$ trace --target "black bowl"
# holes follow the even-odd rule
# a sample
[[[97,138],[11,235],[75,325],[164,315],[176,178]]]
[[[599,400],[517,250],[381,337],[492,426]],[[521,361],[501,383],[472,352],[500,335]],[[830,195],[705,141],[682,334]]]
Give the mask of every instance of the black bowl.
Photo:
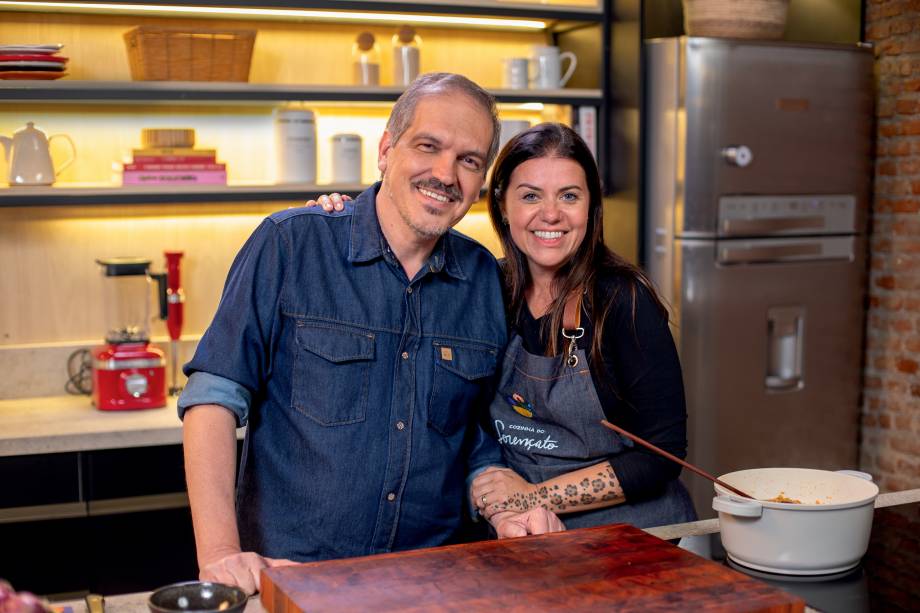
[[[182,613],[205,612],[236,613],[243,611],[247,602],[247,597],[244,591],[239,588],[219,583],[199,581],[186,582],[173,584],[160,588],[153,592],[148,600],[148,607],[154,613]]]

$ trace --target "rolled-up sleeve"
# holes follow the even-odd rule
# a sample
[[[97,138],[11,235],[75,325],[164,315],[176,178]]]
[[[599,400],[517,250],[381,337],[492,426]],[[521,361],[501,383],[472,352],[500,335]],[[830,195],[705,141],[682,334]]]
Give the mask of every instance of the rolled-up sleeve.
[[[209,404],[222,406],[232,412],[236,418],[237,427],[245,426],[248,422],[251,394],[245,387],[227,378],[200,371],[192,373],[178,400],[178,414],[180,419],[184,419],[185,412],[193,406]]]

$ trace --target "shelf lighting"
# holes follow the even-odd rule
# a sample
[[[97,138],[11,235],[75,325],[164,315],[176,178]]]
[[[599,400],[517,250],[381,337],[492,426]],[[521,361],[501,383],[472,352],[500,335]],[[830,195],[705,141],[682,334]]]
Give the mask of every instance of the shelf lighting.
[[[63,11],[68,12],[115,14],[120,13],[221,18],[234,17],[241,18],[246,17],[268,19],[294,19],[316,21],[376,22],[380,23],[451,26],[467,26],[484,28],[540,30],[546,29],[547,23],[539,20],[511,19],[447,15],[431,15],[404,13],[389,13],[296,9],[189,6],[173,6],[138,4],[71,2],[46,2],[0,1],[0,9],[45,12]]]

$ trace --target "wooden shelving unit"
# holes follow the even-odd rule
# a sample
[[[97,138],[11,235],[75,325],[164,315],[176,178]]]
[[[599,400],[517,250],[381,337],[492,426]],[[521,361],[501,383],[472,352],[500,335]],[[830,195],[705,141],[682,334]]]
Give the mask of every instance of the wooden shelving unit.
[[[461,28],[469,30],[514,30],[513,19],[542,21],[547,40],[586,28],[607,32],[608,0],[591,3],[573,3],[508,0],[401,0],[393,3],[380,0],[275,0],[254,4],[249,0],[202,0],[193,6],[227,11],[201,12],[178,0],[158,0],[143,6],[122,1],[92,6],[64,6],[58,3],[31,3],[26,7],[4,6],[1,11],[100,15],[102,19],[117,15],[205,20],[323,22],[334,18],[330,15],[348,13],[384,14],[383,21],[369,18],[368,25],[385,22],[389,14],[397,24],[404,14],[488,18],[491,25],[463,25],[444,23],[432,27]],[[98,107],[116,106],[142,113],[154,107],[156,113],[175,106],[198,107],[269,107],[285,103],[319,103],[334,106],[384,105],[395,102],[404,89],[400,87],[366,87],[343,85],[310,85],[293,83],[289,82],[206,82],[106,80],[0,81],[0,110],[16,112],[30,104],[39,105],[47,112],[72,112],[72,106]],[[55,187],[0,187],[0,208],[65,205],[125,205],[224,202],[296,201],[335,191],[356,196],[366,185],[263,185],[122,187],[101,182],[94,186],[62,183]],[[547,90],[491,90],[499,103],[510,105],[539,104],[597,108],[599,160],[606,156],[606,87],[595,89],[568,88]],[[599,62],[602,85],[610,78],[603,61]],[[237,12],[253,8],[268,10],[263,14]],[[605,58],[606,49],[597,49],[598,57]],[[298,15],[308,10],[312,16]]]

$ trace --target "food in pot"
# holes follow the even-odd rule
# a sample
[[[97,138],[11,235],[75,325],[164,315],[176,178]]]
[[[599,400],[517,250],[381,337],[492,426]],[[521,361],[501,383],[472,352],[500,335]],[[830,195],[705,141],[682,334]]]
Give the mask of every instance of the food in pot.
[[[784,494],[784,491],[780,491],[778,495],[773,498],[767,499],[768,502],[786,503],[793,504],[802,504],[801,500],[786,497]],[[820,504],[819,501],[816,500],[816,504]]]

